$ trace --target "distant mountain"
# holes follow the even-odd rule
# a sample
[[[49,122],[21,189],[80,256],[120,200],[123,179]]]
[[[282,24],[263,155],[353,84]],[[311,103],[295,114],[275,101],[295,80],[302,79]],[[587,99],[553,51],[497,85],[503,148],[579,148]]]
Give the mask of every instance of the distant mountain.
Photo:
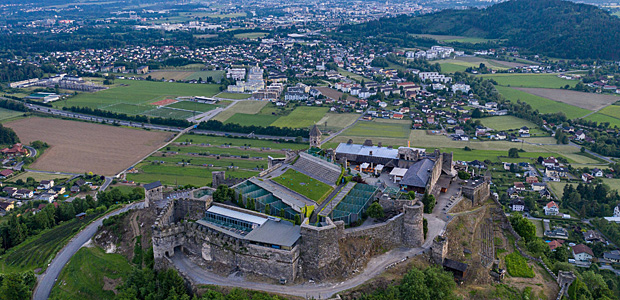
[[[482,9],[448,10],[421,16],[400,16],[357,25],[341,27],[344,35],[372,37],[406,43],[403,34],[425,34],[452,35],[505,40],[502,44],[508,46],[517,46],[535,53],[561,58],[586,58],[620,60],[620,19],[595,6],[559,0],[511,0]]]

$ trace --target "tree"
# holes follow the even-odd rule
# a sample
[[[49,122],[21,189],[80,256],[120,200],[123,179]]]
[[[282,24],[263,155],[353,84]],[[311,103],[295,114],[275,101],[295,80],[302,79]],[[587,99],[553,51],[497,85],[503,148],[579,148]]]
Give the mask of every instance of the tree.
[[[468,172],[460,170],[459,172],[458,170],[458,177],[463,180],[467,180],[471,178],[471,174],[468,173]]]
[[[516,148],[510,148],[508,154],[509,158],[519,158],[519,150]]]
[[[31,295],[30,291],[28,287],[24,282],[22,275],[15,273],[3,276],[2,283],[0,287],[0,298],[6,300],[15,300],[30,299]]]
[[[427,192],[428,193],[425,193],[422,199],[422,201],[424,205],[424,213],[432,213],[436,203],[436,201],[435,197]]]
[[[515,215],[510,216],[510,221],[513,227],[518,234],[528,242],[536,238],[536,226],[532,222],[520,215]]]
[[[481,110],[479,108],[475,108],[472,113],[472,115],[471,113],[472,118],[481,118],[483,114]]]
[[[379,219],[384,217],[384,210],[382,206],[377,202],[373,202],[369,207],[367,210],[367,212],[368,216],[375,219]]]

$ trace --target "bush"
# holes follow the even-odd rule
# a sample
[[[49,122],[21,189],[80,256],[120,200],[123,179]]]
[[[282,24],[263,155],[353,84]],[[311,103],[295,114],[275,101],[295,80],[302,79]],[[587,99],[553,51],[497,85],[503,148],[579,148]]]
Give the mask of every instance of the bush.
[[[534,277],[534,272],[532,268],[527,264],[527,260],[517,252],[513,252],[505,257],[506,265],[508,273],[513,277],[517,277],[532,278]]]
[[[384,217],[385,216],[383,207],[377,202],[373,202],[369,207],[367,210],[367,212],[368,216],[375,219],[379,219]]]
[[[471,178],[471,174],[467,173],[469,172],[463,171],[458,171],[458,177],[462,180],[467,180]]]

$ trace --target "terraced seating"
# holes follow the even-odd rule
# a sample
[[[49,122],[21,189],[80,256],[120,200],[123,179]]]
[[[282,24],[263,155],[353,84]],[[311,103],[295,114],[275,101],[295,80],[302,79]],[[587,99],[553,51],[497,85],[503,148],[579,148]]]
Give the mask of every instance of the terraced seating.
[[[311,177],[319,180],[327,184],[332,185],[336,184],[340,176],[341,172],[341,167],[335,164],[326,161],[322,159],[303,152],[302,152],[297,160],[293,165],[294,169]]]

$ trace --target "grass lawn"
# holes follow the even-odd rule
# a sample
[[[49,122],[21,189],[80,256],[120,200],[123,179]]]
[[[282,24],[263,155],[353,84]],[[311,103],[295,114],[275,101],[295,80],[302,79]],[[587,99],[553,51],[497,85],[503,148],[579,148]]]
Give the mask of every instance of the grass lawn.
[[[526,125],[530,129],[538,126],[533,123],[523,119],[512,116],[507,115],[505,116],[496,116],[484,118],[480,120],[483,125],[494,129],[495,130],[502,131],[514,129],[518,129]]]
[[[459,160],[470,161],[477,159],[482,161],[488,159],[494,162],[499,162],[498,157],[502,156],[501,161],[519,162],[529,162],[533,159],[536,159],[540,156],[547,156],[551,153],[543,152],[519,152],[519,158],[508,158],[508,150],[476,150],[466,151],[461,148],[439,148],[443,152],[452,152],[455,160]],[[428,148],[426,152],[431,152],[436,148]],[[552,154],[557,157],[560,154]]]
[[[278,150],[287,149],[299,150],[308,148],[308,144],[286,143],[277,142],[277,141],[253,139],[212,136],[193,134],[185,134],[174,141],[177,142],[185,142],[191,139],[193,144],[206,144],[217,145],[230,144],[233,146],[244,146],[249,145],[254,148],[261,148],[265,147]]]
[[[574,86],[578,81],[563,79],[558,77],[554,74],[537,74],[505,73],[503,74],[488,74],[480,75],[481,77],[494,79],[501,86],[521,87],[544,88],[558,88],[558,89],[567,85]]]
[[[145,112],[144,114],[155,117],[171,118],[178,119],[186,119],[191,117],[195,114],[194,113],[190,111],[172,109],[164,107],[156,109],[155,109]]]
[[[181,96],[204,96],[209,97],[213,96],[219,92],[219,85],[213,84],[195,84],[179,83],[127,80],[115,80],[115,84],[109,89],[93,93],[81,93],[76,96],[65,101],[60,101],[54,102],[54,107],[75,106],[108,109],[105,107],[116,104],[150,105],[150,103],[169,98],[175,98]],[[128,111],[128,115],[136,112]]]
[[[156,163],[166,162],[162,165],[171,166],[181,166],[177,163],[183,162],[188,163],[192,166],[196,166],[198,167],[206,165],[213,165],[213,167],[204,167],[205,172],[210,172],[216,168],[224,169],[232,165],[244,170],[255,171],[261,168],[266,169],[268,166],[268,159],[258,160],[249,160],[221,157],[218,159],[213,157],[201,156],[173,155],[168,155],[166,156],[152,156],[146,159],[146,162],[158,162]]]
[[[245,33],[235,34],[234,37],[240,39],[253,39],[262,38],[268,35],[270,33],[266,32],[247,32],[249,33]]]
[[[612,128],[615,126],[620,128],[620,119],[604,114],[600,112],[597,112],[584,118],[586,120],[590,121],[594,121],[598,123],[609,123]]]
[[[323,118],[329,109],[330,108],[324,107],[313,107],[301,106],[294,109],[289,115],[285,116],[279,118],[270,125],[274,126],[281,127],[300,128],[310,127]]]
[[[218,98],[230,99],[237,100],[244,100],[249,98],[253,95],[248,94],[238,93],[234,93],[222,92],[217,95]]]
[[[338,69],[339,74],[344,75],[342,76],[348,77],[358,82],[360,82],[363,80],[366,82],[372,81],[372,79],[366,78],[362,76],[348,71],[341,68]]]
[[[57,252],[78,232],[79,228],[99,216],[95,215],[90,215],[81,220],[75,219],[64,222],[51,229],[34,236],[28,238],[27,240],[15,247],[10,249],[0,257],[0,273],[22,272],[39,268],[45,269]]]
[[[225,148],[213,147],[191,146],[182,146],[177,147],[171,147],[171,151],[177,151],[180,153],[204,153],[224,155],[228,156],[233,155],[255,157],[262,157],[266,159],[268,156],[277,157],[284,156],[281,154],[276,152],[262,151],[251,151],[243,149],[237,148]]]
[[[111,290],[104,290],[104,279],[111,280],[123,279],[131,273],[132,267],[125,257],[120,254],[111,253],[107,253],[99,247],[84,247],[79,250],[71,259],[62,271],[50,294],[50,298],[57,299],[114,299],[115,293]]]
[[[464,72],[469,66],[464,65],[451,62],[447,62],[443,61],[445,62],[439,62],[439,63],[441,67],[441,72],[443,73],[447,73]]]
[[[224,122],[237,113],[250,114],[256,114],[260,112],[268,103],[268,101],[259,101],[249,100],[247,101],[240,101],[238,102],[228,109],[216,115],[213,119],[219,121]]]
[[[591,112],[588,110],[567,104],[555,101],[545,98],[507,87],[500,86],[496,86],[496,89],[507,99],[514,103],[518,100],[528,103],[534,109],[542,113],[553,113],[562,112],[570,119],[586,116],[585,115]]]
[[[212,71],[196,71],[184,79],[189,80],[199,80],[201,77],[203,81],[207,81],[207,77],[212,77],[214,83],[215,82],[219,82],[223,77],[225,73],[224,71],[218,70],[214,70]]]
[[[336,131],[340,130],[350,125],[358,119],[360,115],[351,113],[341,113],[343,114],[335,113],[327,113],[322,119],[317,122],[319,129],[324,132],[329,130]]]
[[[175,108],[188,110],[192,111],[205,112],[212,110],[218,107],[218,105],[208,104],[191,101],[181,101],[165,106],[168,108]]]
[[[505,257],[506,264],[507,270],[511,277],[516,277],[533,278],[535,274],[532,268],[528,264],[527,259],[522,256],[517,252],[513,252]]]
[[[258,114],[252,114],[236,113],[225,121],[224,123],[234,123],[239,124],[245,126],[252,126],[250,125],[266,127],[269,126],[277,120],[278,120],[279,116]]]
[[[285,173],[278,177],[270,179],[286,187],[315,201],[320,204],[329,194],[333,189],[332,187],[322,182],[312,178],[304,174],[291,169],[288,169]]]
[[[4,108],[0,108],[0,121],[5,121],[13,119],[24,115],[24,112],[20,112],[6,109]]]
[[[147,112],[148,111],[155,109],[157,107],[150,105],[140,105],[120,103],[116,103],[118,104],[112,104],[101,109],[104,109],[110,111],[120,113],[131,114],[129,115],[143,114]]]
[[[383,137],[401,139],[405,140],[409,137],[411,125],[411,121],[403,120],[394,120],[376,119],[373,121],[360,121],[350,128],[343,132],[344,136],[378,137]]]
[[[185,167],[178,165],[155,165],[148,163],[140,163],[136,168],[142,172],[127,174],[127,179],[133,181],[141,183],[149,183],[159,180],[166,185],[182,185],[191,184],[197,186],[202,186],[209,185],[212,180],[212,172],[224,170],[225,169],[220,169],[208,168],[200,166],[185,166]],[[232,170],[226,169],[226,175],[228,176],[240,178],[245,178],[253,176],[259,173],[258,171],[236,170]]]
[[[42,180],[55,180],[55,181],[57,185],[58,179],[67,179],[73,176],[68,175],[54,174],[45,173],[29,172],[28,172],[23,172],[25,173],[20,173],[19,175],[11,177],[5,181],[8,182],[14,182],[18,180],[18,179],[22,179],[25,182],[29,176],[30,177],[34,178],[34,180],[38,182]]]

